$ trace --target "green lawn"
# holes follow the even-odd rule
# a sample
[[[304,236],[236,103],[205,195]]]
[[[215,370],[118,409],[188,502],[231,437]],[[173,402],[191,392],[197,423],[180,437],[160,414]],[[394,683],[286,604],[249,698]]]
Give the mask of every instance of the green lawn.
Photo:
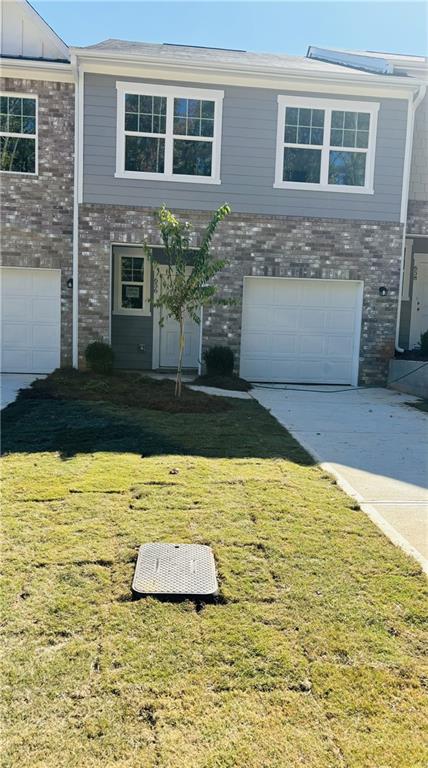
[[[424,748],[424,640],[425,584],[418,565],[393,546],[255,401],[229,401],[229,410],[213,413],[167,413],[102,402],[25,399],[5,410],[3,429],[3,665],[4,740],[1,763],[4,768],[363,768],[425,768],[428,754]],[[218,605],[130,600],[130,587],[138,545],[146,540],[210,543],[216,556],[221,592]]]

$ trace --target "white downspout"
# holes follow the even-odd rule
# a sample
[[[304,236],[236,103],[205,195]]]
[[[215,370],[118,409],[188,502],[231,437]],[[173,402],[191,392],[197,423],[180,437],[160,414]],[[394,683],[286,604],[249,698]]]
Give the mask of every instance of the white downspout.
[[[74,178],[73,201],[73,231],[72,274],[73,283],[72,294],[72,364],[74,368],[78,368],[78,312],[79,308],[78,304],[79,290],[78,280],[79,236],[80,163],[80,133],[79,129],[80,123],[80,71],[76,55],[72,53],[72,65],[75,81],[75,100],[74,123]]]
[[[407,117],[406,136],[406,143],[403,172],[403,180],[401,204],[400,217],[400,221],[403,225],[402,247],[400,269],[399,289],[395,341],[395,350],[401,354],[405,350],[399,346],[399,338],[401,315],[402,292],[403,284],[404,266],[406,242],[408,201],[409,195],[410,178],[412,154],[415,112],[425,95],[426,91],[426,86],[419,86],[416,96],[413,100],[409,97]]]

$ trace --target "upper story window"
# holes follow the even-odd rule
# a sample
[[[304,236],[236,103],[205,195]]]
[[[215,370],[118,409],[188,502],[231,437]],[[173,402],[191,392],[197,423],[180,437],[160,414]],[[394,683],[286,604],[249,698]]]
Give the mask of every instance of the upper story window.
[[[0,97],[0,171],[24,174],[37,174],[37,98],[15,94],[8,94],[2,93]]]
[[[220,184],[220,151],[223,91],[218,91],[147,84],[118,82],[117,137],[117,159],[116,176],[125,177]]]
[[[326,99],[311,99],[280,95],[278,99],[278,117],[275,186],[282,188],[373,193],[374,160],[377,123],[378,104],[370,102],[333,101]]]

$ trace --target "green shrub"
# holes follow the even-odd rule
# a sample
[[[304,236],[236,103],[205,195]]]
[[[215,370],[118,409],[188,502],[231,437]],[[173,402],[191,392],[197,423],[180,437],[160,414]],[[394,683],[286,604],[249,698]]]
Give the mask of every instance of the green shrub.
[[[94,341],[87,346],[85,352],[85,357],[88,368],[89,368],[96,373],[103,374],[111,374],[113,370],[114,356],[114,352],[109,344],[99,341]]]
[[[204,359],[206,367],[206,372],[208,376],[214,376],[219,375],[230,376],[233,374],[234,362],[234,355],[231,349],[225,346],[215,346],[206,350],[204,354]]]
[[[420,349],[421,353],[424,357],[428,357],[428,330],[421,334],[420,341]]]

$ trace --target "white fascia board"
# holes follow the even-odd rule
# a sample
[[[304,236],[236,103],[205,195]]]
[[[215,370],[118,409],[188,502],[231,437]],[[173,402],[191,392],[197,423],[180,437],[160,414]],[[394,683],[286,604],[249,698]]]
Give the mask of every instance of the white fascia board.
[[[8,58],[2,58],[0,61],[0,74],[4,77],[45,81],[70,82],[74,82],[74,77],[71,65],[70,63],[51,62],[40,60],[36,60]]]
[[[407,81],[403,78],[377,77],[361,81],[354,77],[337,77],[328,79],[322,74],[308,76],[300,71],[265,72],[261,70],[247,71],[221,67],[201,67],[190,65],[165,63],[158,61],[154,63],[141,59],[129,61],[115,59],[80,56],[76,53],[82,70],[87,73],[111,75],[118,77],[148,78],[172,81],[184,81],[198,83],[275,89],[281,91],[286,90],[355,95],[364,95],[384,98],[407,99],[410,93],[418,91],[418,81],[414,80]]]

